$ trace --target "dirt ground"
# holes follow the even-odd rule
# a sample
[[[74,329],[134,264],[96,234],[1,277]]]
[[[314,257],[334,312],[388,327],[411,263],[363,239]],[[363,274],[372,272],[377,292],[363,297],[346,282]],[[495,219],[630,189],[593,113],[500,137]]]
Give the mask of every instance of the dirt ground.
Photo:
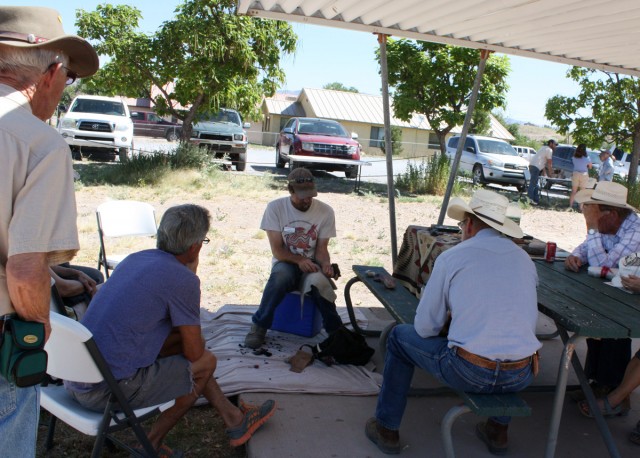
[[[241,187],[242,181],[251,179],[245,175],[228,172],[225,192],[205,186],[196,174],[186,174],[167,186],[131,188],[125,187],[76,185],[76,195],[81,249],[74,263],[95,267],[99,248],[95,211],[99,204],[111,199],[128,199],[146,201],[155,207],[157,221],[168,207],[183,203],[194,203],[208,207],[212,216],[212,225],[209,233],[210,243],[203,247],[198,272],[201,281],[202,306],[213,311],[226,304],[258,305],[270,268],[271,255],[266,236],[259,228],[261,217],[267,203],[274,198],[287,195],[282,179],[274,186]],[[337,282],[339,288],[337,306],[344,306],[343,286],[351,277],[351,266],[355,264],[380,265],[391,271],[390,225],[387,197],[378,189],[361,196],[351,193],[352,181],[340,186],[337,179],[325,176],[317,180],[320,193],[318,198],[332,206],[336,214],[337,236],[330,244],[331,260],[339,264],[343,275]],[[192,410],[167,439],[168,444],[186,451],[191,457],[243,456],[243,451],[229,448],[222,422],[212,409],[203,407]],[[523,210],[521,225],[524,232],[544,241],[555,241],[561,249],[571,250],[584,239],[585,226],[582,214],[528,207]],[[399,249],[405,228],[409,225],[428,226],[437,222],[442,197],[401,198],[396,204],[396,224]],[[61,424],[61,430],[56,436],[56,447],[46,455],[40,446],[38,456],[87,456],[92,446],[92,439],[78,434]],[[119,239],[106,241],[108,252],[133,251],[155,245],[155,239]],[[353,288],[354,306],[379,307],[379,303],[366,291]],[[39,439],[42,445],[46,430],[41,426]],[[120,453],[108,452],[104,456],[127,456]],[[518,194],[508,193],[510,199],[517,199]],[[446,219],[444,224],[455,224],[452,220]]]

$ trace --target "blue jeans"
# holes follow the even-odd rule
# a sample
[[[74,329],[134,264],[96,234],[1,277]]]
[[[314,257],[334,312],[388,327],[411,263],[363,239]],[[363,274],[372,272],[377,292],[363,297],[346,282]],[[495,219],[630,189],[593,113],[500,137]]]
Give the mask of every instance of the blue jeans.
[[[270,329],[272,324],[276,308],[282,301],[287,293],[293,291],[299,287],[300,281],[304,273],[294,264],[283,262],[277,262],[272,268],[270,276],[265,287],[261,301],[258,309],[252,318],[252,322],[265,329]],[[322,317],[325,330],[330,333],[339,328],[342,324],[341,319],[337,312],[335,304],[327,300],[321,296],[317,288],[311,287],[311,295]]]
[[[39,386],[20,388],[14,384],[7,381],[4,377],[0,375],[0,449],[5,456],[26,457],[35,457],[37,431],[38,427],[40,395]]]
[[[530,199],[539,204],[539,186],[538,181],[540,173],[540,169],[532,165],[529,165],[529,169],[531,177],[530,177],[527,194]]]
[[[499,366],[494,370],[479,367],[457,356],[454,349],[448,347],[447,337],[435,337],[423,338],[418,335],[412,325],[398,325],[389,333],[384,369],[383,383],[379,394],[375,416],[379,424],[391,430],[399,430],[407,401],[407,397],[415,367],[419,367],[433,375],[441,382],[456,390],[477,393],[492,393],[517,392],[527,387],[534,380],[530,365],[517,370],[500,370]],[[494,417],[493,420],[501,424],[508,424],[510,417]]]

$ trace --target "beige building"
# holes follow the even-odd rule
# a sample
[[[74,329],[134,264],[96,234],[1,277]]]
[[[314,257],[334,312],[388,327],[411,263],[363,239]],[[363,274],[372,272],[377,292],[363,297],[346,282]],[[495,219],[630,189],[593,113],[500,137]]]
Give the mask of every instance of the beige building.
[[[364,151],[370,154],[380,154],[379,146],[384,133],[383,105],[381,96],[332,90],[304,88],[298,95],[283,94],[279,93],[273,97],[264,99],[262,106],[264,118],[262,125],[262,145],[275,146],[277,135],[291,117],[313,117],[337,120],[348,130],[357,134]],[[391,125],[401,128],[404,154],[412,157],[428,156],[439,150],[438,139],[423,114],[415,114],[409,122],[391,117]],[[498,120],[491,116],[491,136],[513,142],[514,138]],[[461,127],[457,127],[452,130],[452,135],[460,133]]]

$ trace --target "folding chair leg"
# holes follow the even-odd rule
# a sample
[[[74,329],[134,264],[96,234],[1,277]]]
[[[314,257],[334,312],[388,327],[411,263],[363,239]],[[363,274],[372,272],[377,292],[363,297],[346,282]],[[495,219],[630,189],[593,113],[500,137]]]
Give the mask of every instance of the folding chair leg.
[[[53,446],[53,441],[57,419],[52,413],[50,417],[47,435],[45,443],[45,448],[48,452]]]

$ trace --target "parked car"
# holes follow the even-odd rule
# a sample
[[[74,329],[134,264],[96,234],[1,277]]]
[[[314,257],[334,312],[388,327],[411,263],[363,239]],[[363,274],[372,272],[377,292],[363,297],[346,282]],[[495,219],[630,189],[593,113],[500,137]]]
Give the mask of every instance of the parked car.
[[[615,161],[615,165],[624,170],[624,171],[627,174],[623,177],[625,180],[628,175],[631,161],[631,153],[625,152],[618,148],[612,148],[612,157]],[[640,164],[638,167],[638,176],[640,176]]]
[[[522,193],[526,188],[525,182],[530,178],[528,167],[529,161],[519,156],[515,149],[506,141],[495,138],[472,135],[468,135],[462,153],[459,166],[460,171],[471,173],[474,184],[496,183],[503,185],[514,185]],[[460,137],[456,135],[448,139],[446,154],[452,160],[455,156]]]
[[[119,154],[121,160],[125,160],[133,154],[133,125],[127,105],[119,98],[84,95],[80,95],[75,98],[59,124],[58,131],[69,145],[74,158],[81,159],[84,154],[92,155],[101,154],[112,160]]]
[[[216,158],[220,159],[226,156],[230,158],[237,171],[244,171],[246,167],[248,142],[245,130],[250,127],[250,123],[243,123],[241,116],[236,110],[224,108],[222,108],[216,113],[211,113],[200,116],[198,122],[194,124],[191,136],[191,142],[209,150]]]
[[[519,156],[525,159],[530,162],[532,157],[535,156],[536,152],[535,148],[524,146],[513,146],[514,150],[515,149]]]
[[[327,158],[360,160],[361,146],[357,141],[357,134],[350,134],[338,121],[316,118],[291,118],[280,132],[276,145],[276,167],[281,168],[288,162],[291,169],[298,165],[289,159],[290,155],[314,156],[320,158]],[[311,169],[330,171],[344,171],[346,178],[357,178],[359,166],[355,165],[335,164],[320,162],[305,162],[304,166]]]
[[[150,112],[137,111],[131,113],[131,118],[133,122],[134,132],[134,136],[159,137],[166,138],[168,141],[173,142],[178,140],[181,133],[181,124],[168,121],[160,117],[156,113]]]

